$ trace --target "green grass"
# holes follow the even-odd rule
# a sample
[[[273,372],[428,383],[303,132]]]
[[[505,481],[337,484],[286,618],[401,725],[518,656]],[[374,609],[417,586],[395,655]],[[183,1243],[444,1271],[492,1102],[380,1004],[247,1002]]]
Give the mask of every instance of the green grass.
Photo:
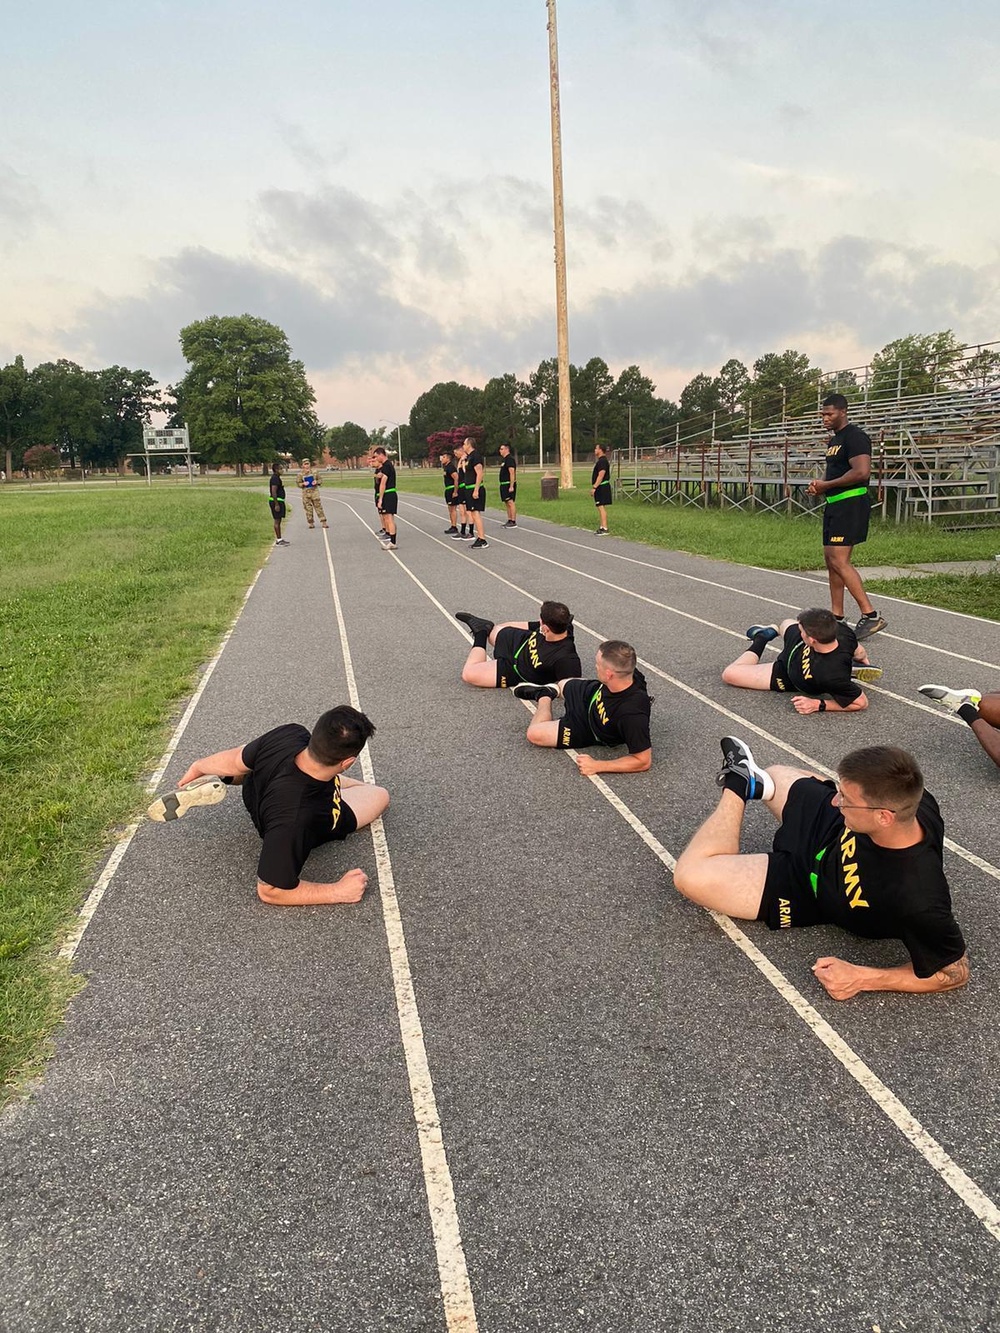
[[[142,489],[0,494],[0,702],[0,1085],[8,1087],[36,1065],[73,985],[68,969],[53,959],[56,947],[115,835],[146,803],[142,782],[162,753],[178,702],[191,689],[197,667],[212,654],[273,536],[263,498],[231,489],[170,491]]]
[[[896,580],[866,580],[866,588],[872,597],[880,593],[927,605],[936,606],[1000,621],[1000,565],[996,571],[985,574],[958,575],[954,574],[940,574]]]

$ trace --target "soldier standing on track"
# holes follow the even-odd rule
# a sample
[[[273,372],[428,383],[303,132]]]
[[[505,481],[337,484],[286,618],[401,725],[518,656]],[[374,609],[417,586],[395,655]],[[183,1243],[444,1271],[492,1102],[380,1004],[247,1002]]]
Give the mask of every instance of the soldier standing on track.
[[[444,479],[444,495],[449,517],[450,526],[445,531],[445,535],[453,537],[459,535],[459,530],[456,524],[458,514],[459,494],[458,486],[459,480],[459,470],[452,451],[448,449],[442,451],[439,457]]]
[[[864,542],[868,534],[871,506],[869,492],[872,447],[869,435],[848,421],[848,401],[842,394],[832,393],[823,400],[822,419],[824,427],[834,433],[827,449],[825,479],[812,481],[807,488],[809,495],[824,496],[823,543],[833,614],[839,620],[844,620],[845,589],[852,595],[862,613],[854,630],[859,641],[886,628],[887,621],[876,612],[865,591],[861,577],[851,563],[853,547]]]
[[[286,515],[285,490],[281,475],[281,463],[276,461],[272,463],[272,474],[269,480],[269,506],[271,511],[275,536],[277,545],[286,545],[291,544],[281,535],[281,524]]]
[[[613,494],[610,479],[610,465],[605,444],[598,443],[595,447],[595,462],[592,473],[592,483],[591,490],[598,511],[599,525],[595,535],[608,535],[607,507],[613,503]]]
[[[484,459],[477,449],[475,440],[469,437],[463,443],[466,467],[466,509],[474,529],[475,537],[471,549],[483,549],[489,547],[485,536],[483,516],[486,504],[486,491],[484,481]]]
[[[302,459],[297,483],[302,492],[303,508],[309,529],[313,529],[315,525],[315,516],[319,517],[322,528],[327,528],[328,525],[321,500],[317,492],[322,480],[308,459]]]
[[[516,527],[516,485],[517,461],[509,444],[505,443],[499,446],[500,457],[499,484],[500,498],[505,503],[507,514],[507,520],[504,524],[505,529]]]
[[[384,550],[396,551],[396,516],[398,505],[395,464],[388,458],[385,448],[380,446],[372,450],[372,457],[375,468],[376,492],[376,508],[381,516],[385,535],[382,539],[381,544]]]

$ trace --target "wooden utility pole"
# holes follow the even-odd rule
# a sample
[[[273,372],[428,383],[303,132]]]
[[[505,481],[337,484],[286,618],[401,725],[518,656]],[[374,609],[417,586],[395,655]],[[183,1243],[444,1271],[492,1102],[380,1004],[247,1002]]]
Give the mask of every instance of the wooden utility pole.
[[[550,92],[556,293],[560,476],[561,487],[573,488],[571,411],[564,210],[556,12],[556,0],[547,0],[550,74]]]

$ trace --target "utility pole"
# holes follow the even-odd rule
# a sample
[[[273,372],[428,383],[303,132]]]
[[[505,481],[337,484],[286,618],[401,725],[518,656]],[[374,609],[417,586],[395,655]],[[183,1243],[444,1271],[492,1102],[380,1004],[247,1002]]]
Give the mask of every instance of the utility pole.
[[[547,0],[550,74],[550,91],[556,293],[558,389],[559,448],[561,471],[561,487],[568,489],[573,487],[571,413],[564,211],[556,11],[556,0]]]

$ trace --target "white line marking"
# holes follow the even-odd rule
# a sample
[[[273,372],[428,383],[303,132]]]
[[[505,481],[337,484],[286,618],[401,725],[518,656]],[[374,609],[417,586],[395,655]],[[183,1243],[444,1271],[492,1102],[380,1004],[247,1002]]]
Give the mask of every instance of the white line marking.
[[[135,835],[143,821],[141,817],[128,826],[115,845],[102,871],[79,912],[74,927],[59,951],[58,957],[69,962],[73,959],[85,932]],[[154,793],[184,733],[223,652],[231,637],[262,572],[262,565],[245,593],[237,612],[197,685],[158,765],[146,784],[147,793]]]
[[[806,1024],[812,1032],[992,1236],[1000,1242],[1000,1208],[971,1178],[912,1114],[905,1105],[815,1009],[797,989],[728,916],[709,910],[709,915],[718,927],[740,950]],[[677,862],[655,836],[598,775],[592,775],[589,780],[637,833],[669,872],[673,871]],[[456,625],[452,617],[413,573],[402,566],[449,622]],[[566,751],[567,757],[575,761],[576,751]],[[364,527],[369,525],[352,509]],[[349,661],[347,646],[344,640],[345,660]]]
[[[524,528],[523,531],[553,541],[568,545],[591,554],[600,554],[602,558],[610,558],[641,566],[666,575],[695,582],[791,610],[796,613],[803,608],[799,605],[785,602],[756,591],[736,587],[636,558],[623,555],[602,547],[599,552],[593,547],[532,528]],[[986,661],[950,650],[935,644],[930,644],[906,638],[899,634],[882,631],[884,637],[996,671],[1000,669],[1000,664]],[[985,625],[995,626],[996,622],[962,613],[948,611],[943,608],[930,607],[903,599],[885,598],[903,605],[918,605],[925,609],[964,617]],[[768,570],[749,564],[746,568],[767,574],[777,574],[822,586],[820,580],[777,570]],[[491,540],[542,560],[547,558],[501,538],[491,538]],[[558,567],[572,570],[584,577],[594,578],[599,582],[607,582],[556,561],[549,561]],[[699,619],[664,603],[652,603],[691,619]],[[420,512],[428,515],[433,512],[409,500],[405,502]],[[654,601],[630,590],[618,589],[642,600]],[[715,626],[727,634],[735,632]],[[618,585],[606,584],[613,589]],[[711,622],[700,621],[705,625]],[[693,556],[691,558],[709,558]]]
[[[382,907],[402,1042],[416,1124],[448,1333],[474,1333],[478,1326],[463,1247],[452,1180],[448,1164],[410,968],[389,850],[381,817],[371,825]],[[327,530],[324,530],[324,543],[351,705],[361,708],[342,606],[340,601]],[[364,781],[374,784],[374,769],[367,746],[360,756]]]

